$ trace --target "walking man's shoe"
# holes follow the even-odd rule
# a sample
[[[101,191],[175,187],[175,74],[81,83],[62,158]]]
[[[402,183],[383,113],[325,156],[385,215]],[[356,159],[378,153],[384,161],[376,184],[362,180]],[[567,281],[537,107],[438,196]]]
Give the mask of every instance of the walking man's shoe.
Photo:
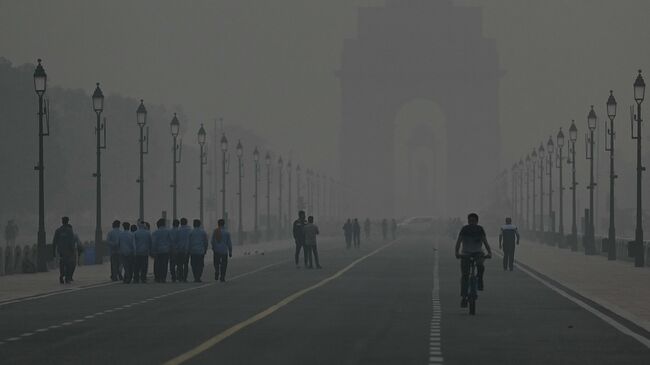
[[[468,305],[468,301],[466,297],[463,297],[461,301],[460,307],[463,308],[467,308]]]

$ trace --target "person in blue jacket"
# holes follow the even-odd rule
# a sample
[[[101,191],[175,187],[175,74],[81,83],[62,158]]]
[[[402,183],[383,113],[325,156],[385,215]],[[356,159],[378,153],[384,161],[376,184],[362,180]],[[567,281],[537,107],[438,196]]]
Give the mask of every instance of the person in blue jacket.
[[[169,230],[165,228],[166,224],[165,219],[160,218],[157,222],[157,230],[152,233],[152,253],[154,256],[154,278],[157,283],[165,283],[168,269],[169,257],[172,241]]]
[[[190,254],[192,270],[194,278],[194,282],[202,282],[201,278],[204,266],[204,257],[207,251],[208,239],[206,232],[201,227],[201,221],[196,218],[193,222],[194,229],[189,233],[189,254]]]
[[[151,233],[147,229],[145,223],[139,220],[136,232],[134,234],[134,238],[136,250],[134,276],[134,282],[137,283],[139,282],[146,283],[147,279],[148,265],[148,259],[151,251],[152,241]]]
[[[133,275],[134,268],[135,252],[135,248],[134,237],[130,230],[130,223],[124,221],[122,224],[124,230],[120,233],[118,241],[119,252],[124,270],[124,275],[123,282],[127,284],[131,283]]]
[[[192,228],[188,226],[188,220],[185,218],[181,218],[180,223],[181,225],[178,232],[178,237],[176,250],[177,280],[184,282],[187,282],[189,257],[189,236],[192,231]]]
[[[169,270],[172,282],[177,282],[177,266],[178,264],[176,260],[177,256],[178,238],[179,229],[180,221],[177,219],[173,219],[172,227],[169,231],[171,242],[171,247],[169,255]]]
[[[215,280],[219,280],[225,283],[225,279],[228,262],[228,258],[232,256],[232,245],[230,233],[225,228],[225,219],[219,219],[217,228],[213,233],[211,240],[211,244],[213,252],[215,275]]]
[[[112,224],[112,228],[107,234],[106,240],[108,243],[110,251],[110,266],[111,272],[110,277],[112,281],[123,280],[123,276],[121,271],[119,248],[119,236],[121,232],[120,228],[121,224],[120,220],[115,220]]]

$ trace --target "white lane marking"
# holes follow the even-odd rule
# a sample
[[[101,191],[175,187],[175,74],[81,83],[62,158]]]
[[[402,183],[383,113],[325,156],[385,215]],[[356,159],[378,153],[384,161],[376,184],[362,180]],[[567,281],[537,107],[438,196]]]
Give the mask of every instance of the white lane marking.
[[[551,283],[516,263],[515,266],[523,272],[535,279],[560,295],[568,299],[589,312],[593,314],[622,333],[633,338],[648,348],[650,348],[650,339],[640,335],[632,331],[614,319],[591,306],[583,301]]]
[[[83,287],[73,287],[42,294],[24,298],[18,298],[14,300],[5,301],[0,303],[0,306],[3,306],[11,304],[24,302],[64,294],[85,290],[112,285],[114,285],[118,282],[109,282],[105,283],[101,283],[87,286]]]
[[[440,341],[441,336],[440,333],[440,324],[441,308],[439,294],[439,266],[438,243],[436,243],[434,249],[433,281],[432,298],[432,313],[429,337],[429,364],[442,364],[443,360]]]
[[[45,332],[50,329],[54,329],[71,325],[83,322],[87,319],[91,319],[97,316],[115,312],[126,309],[141,303],[145,303],[156,300],[158,298],[163,298],[185,292],[199,289],[214,285],[217,283],[207,283],[201,285],[171,292],[166,294],[151,298],[148,298],[139,302],[123,305],[120,307],[109,309],[89,315],[84,316],[82,319],[77,319],[62,323],[59,325],[52,325],[45,329],[39,329],[34,331],[34,333],[25,333],[20,335],[20,337],[12,337],[4,341],[17,341],[24,337],[31,336],[37,332],[40,333]],[[282,264],[289,260],[284,261],[278,262],[260,267],[254,270],[237,275],[232,277],[230,280],[231,281],[245,277],[275,266]],[[107,285],[115,284],[111,282]],[[106,285],[98,285],[102,287]],[[85,289],[84,287],[79,289]]]

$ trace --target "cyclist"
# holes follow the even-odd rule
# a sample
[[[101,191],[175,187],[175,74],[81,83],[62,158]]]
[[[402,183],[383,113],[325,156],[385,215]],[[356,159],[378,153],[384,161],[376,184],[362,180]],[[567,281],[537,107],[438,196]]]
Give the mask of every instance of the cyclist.
[[[491,249],[486,238],[485,232],[482,226],[478,225],[479,216],[475,213],[470,213],[467,218],[469,223],[461,228],[455,247],[455,257],[461,260],[461,298],[461,307],[466,308],[468,303],[467,296],[469,282],[470,260],[470,256],[477,254],[480,256],[476,259],[478,285],[478,290],[483,290],[484,287],[483,276],[485,268],[484,265],[484,259],[492,257]],[[484,244],[488,254],[484,255],[482,248]],[[462,242],[462,253],[460,250]]]

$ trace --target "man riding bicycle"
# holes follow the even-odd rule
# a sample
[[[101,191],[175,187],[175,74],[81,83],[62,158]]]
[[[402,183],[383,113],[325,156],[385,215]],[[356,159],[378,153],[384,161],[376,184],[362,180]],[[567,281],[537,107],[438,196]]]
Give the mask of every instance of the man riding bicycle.
[[[467,299],[469,282],[470,262],[472,256],[478,256],[476,260],[478,284],[478,290],[483,290],[484,284],[483,279],[484,269],[484,259],[492,257],[491,249],[487,241],[485,232],[482,226],[478,225],[478,216],[475,212],[468,215],[468,225],[463,226],[458,236],[455,248],[455,257],[461,259],[461,308],[467,307],[468,303]],[[486,256],[482,249],[483,244],[488,252]],[[462,242],[462,252],[459,251]]]

